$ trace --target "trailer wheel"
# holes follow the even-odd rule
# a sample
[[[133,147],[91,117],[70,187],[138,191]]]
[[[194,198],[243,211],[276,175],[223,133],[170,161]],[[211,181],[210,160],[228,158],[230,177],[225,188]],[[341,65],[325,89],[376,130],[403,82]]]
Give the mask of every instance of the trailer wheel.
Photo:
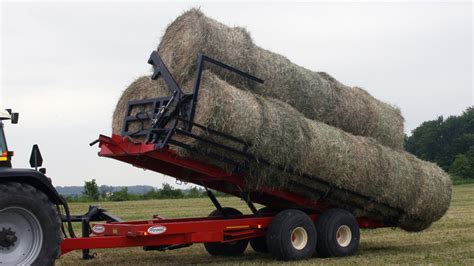
[[[224,243],[204,243],[205,248],[210,255],[219,256],[239,256],[244,252],[248,245],[248,240],[240,240],[232,242]],[[222,208],[226,214],[231,217],[234,216],[239,216],[243,214],[241,212],[233,208],[227,207]],[[209,217],[220,217],[224,216],[217,209],[209,214]]]
[[[30,185],[12,182],[9,182],[0,184],[0,264],[5,265],[53,265],[55,260],[60,254],[60,244],[62,241],[62,235],[60,229],[61,221],[54,205],[49,201],[47,196]]]
[[[340,257],[353,255],[358,249],[360,238],[360,231],[356,218],[349,212],[342,209],[331,209],[321,215],[317,221],[316,225],[318,236],[317,252],[320,257]]]
[[[266,234],[267,246],[270,253],[275,259],[288,261],[289,260],[299,260],[309,258],[314,254],[317,240],[315,227],[313,222],[308,215],[299,210],[289,209],[280,212],[273,218]]]
[[[249,240],[250,245],[255,252],[264,253],[268,253],[268,249],[266,241],[266,237],[264,236],[265,237],[254,238]],[[258,210],[259,214],[264,216],[270,214],[278,212],[276,211],[278,210],[268,207],[264,207]]]

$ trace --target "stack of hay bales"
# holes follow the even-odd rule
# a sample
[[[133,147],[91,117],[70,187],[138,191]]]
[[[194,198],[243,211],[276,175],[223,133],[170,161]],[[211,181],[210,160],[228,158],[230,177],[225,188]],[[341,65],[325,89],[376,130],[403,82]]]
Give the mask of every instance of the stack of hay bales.
[[[375,99],[361,89],[347,87],[325,74],[310,71],[297,66],[280,56],[256,47],[243,29],[229,28],[203,16],[198,10],[191,10],[180,17],[168,27],[159,49],[165,62],[184,91],[191,92],[195,58],[193,53],[204,52],[217,59],[225,58],[228,63],[261,77],[259,71],[271,79],[262,88],[212,67],[204,72],[196,109],[195,122],[242,139],[253,144],[249,152],[270,162],[281,169],[292,169],[301,175],[290,174],[275,168],[264,167],[257,162],[251,163],[247,180],[256,187],[276,185],[317,198],[329,189],[309,176],[316,176],[335,186],[367,196],[375,201],[402,211],[398,212],[372,204],[363,198],[341,192],[331,194],[329,200],[334,206],[349,206],[356,214],[375,218],[388,217],[395,218],[401,227],[409,231],[421,231],[444,215],[449,206],[451,195],[451,181],[449,176],[436,165],[419,159],[401,149],[400,130],[403,137],[403,119],[398,110]],[[141,77],[131,84],[125,91],[119,101],[113,117],[113,133],[120,134],[127,101],[161,97],[171,94],[161,80],[154,81],[147,77]],[[178,154],[218,165],[223,165],[218,161],[176,147]],[[190,140],[185,140],[199,150],[208,150],[225,155],[224,151]],[[193,133],[208,137],[208,133],[195,128]],[[231,41],[232,48],[217,45]],[[311,104],[303,106],[302,94]],[[325,97],[326,101],[322,107],[316,104],[325,102],[318,97]],[[255,60],[255,54],[264,59]],[[232,31],[236,34],[223,36]],[[214,139],[220,143],[225,140]],[[276,88],[274,93],[271,86]]]
[[[257,76],[265,81],[263,85],[253,82],[219,67],[211,66],[210,70],[220,78],[240,89],[246,89],[263,96],[277,99],[287,103],[312,120],[317,120],[344,130],[355,135],[365,136],[374,138],[384,145],[397,149],[403,149],[404,137],[403,125],[404,119],[398,109],[376,99],[360,88],[345,86],[324,72],[315,72],[296,65],[283,56],[266,50],[255,45],[247,31],[239,27],[232,28],[207,17],[200,10],[192,9],[181,16],[169,25],[158,47],[158,51],[179,85],[183,86],[190,80],[194,78],[198,54],[202,53]]]

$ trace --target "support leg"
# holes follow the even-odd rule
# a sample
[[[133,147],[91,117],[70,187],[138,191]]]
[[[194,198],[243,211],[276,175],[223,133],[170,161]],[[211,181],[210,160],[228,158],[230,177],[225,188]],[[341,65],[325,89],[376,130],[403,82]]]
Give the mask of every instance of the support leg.
[[[224,218],[228,218],[228,216],[224,211],[222,207],[215,196],[212,192],[212,191],[205,187],[205,189],[207,193],[208,196],[218,211],[222,214]]]

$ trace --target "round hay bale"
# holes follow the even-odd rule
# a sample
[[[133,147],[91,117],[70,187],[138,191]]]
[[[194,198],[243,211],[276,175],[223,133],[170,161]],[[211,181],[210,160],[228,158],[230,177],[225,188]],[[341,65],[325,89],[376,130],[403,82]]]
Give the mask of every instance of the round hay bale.
[[[403,149],[404,138],[403,119],[399,109],[377,100],[361,88],[346,86],[324,72],[315,72],[296,65],[285,57],[256,46],[247,31],[240,27],[229,27],[205,16],[199,9],[191,9],[179,17],[168,26],[158,48],[160,54],[176,81],[182,86],[194,78],[198,54],[202,53],[264,79],[265,83],[261,85],[218,67],[208,64],[210,71],[237,88],[246,89],[263,96],[278,99],[290,105],[310,119],[320,121],[336,127],[353,134],[374,138],[382,144],[397,149]]]
[[[123,124],[129,101],[137,100],[141,100],[166,96],[170,94],[165,84],[161,79],[157,80],[151,80],[150,77],[145,76],[141,76],[129,85],[123,92],[116,105],[112,119],[112,133],[120,136],[123,129]],[[150,104],[141,109],[135,108],[131,110],[130,115],[135,115],[140,112],[146,111],[147,112],[151,111],[152,107]],[[136,131],[142,129],[142,124],[139,122],[133,122],[129,127],[130,132]],[[145,128],[149,125],[143,124],[144,128]]]
[[[293,169],[300,174],[304,173],[321,178],[338,188],[343,188],[372,198],[375,202],[344,192],[337,191],[329,195],[328,201],[334,206],[351,207],[357,214],[376,218],[391,217],[397,219],[400,227],[410,231],[418,231],[424,229],[444,215],[449,206],[451,197],[451,179],[446,173],[434,164],[422,161],[407,152],[394,150],[382,145],[370,138],[355,136],[327,124],[306,118],[289,105],[275,99],[268,99],[250,92],[238,89],[205,70],[197,104],[194,122],[242,139],[253,144],[249,150],[254,156],[267,160],[277,167],[272,168],[255,162],[250,165],[247,181],[257,188],[262,186],[271,187],[284,186],[291,189],[291,182],[298,182],[298,191],[306,187],[306,193],[315,193],[315,199],[328,188],[308,177],[298,177],[278,169]],[[190,152],[181,148],[175,147],[178,154],[220,166],[223,165],[221,161]],[[225,156],[229,156],[229,152],[198,142],[187,139],[187,143],[202,151],[210,151]],[[155,88],[159,82],[153,81],[144,83],[150,89],[144,89],[138,86],[134,90],[153,91],[149,98],[170,95],[164,90]],[[403,213],[394,213],[392,209],[385,209],[374,203],[385,204],[397,209],[401,209]],[[207,132],[193,128],[194,133],[205,137],[209,137]],[[123,104],[127,97],[133,97],[133,89],[118,104]],[[223,144],[231,145],[217,137],[213,139]]]

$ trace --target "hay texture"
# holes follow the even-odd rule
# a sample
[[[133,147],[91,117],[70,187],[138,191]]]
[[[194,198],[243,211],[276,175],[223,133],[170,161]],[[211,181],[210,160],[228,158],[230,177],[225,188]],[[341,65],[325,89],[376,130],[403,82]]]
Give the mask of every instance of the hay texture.
[[[254,155],[284,169],[292,168],[299,173],[307,173],[325,180],[337,187],[346,189],[373,198],[376,203],[386,204],[394,208],[401,209],[403,213],[384,212],[383,208],[372,207],[373,203],[342,192],[333,193],[329,200],[335,206],[359,206],[354,212],[364,215],[381,217],[397,215],[396,219],[405,230],[416,231],[425,229],[434,221],[438,220],[448,209],[451,197],[451,181],[449,176],[433,163],[422,161],[407,152],[394,150],[378,143],[370,138],[352,135],[332,126],[306,118],[290,105],[276,99],[266,98],[248,91],[237,89],[209,71],[204,72],[196,110],[195,122],[248,141],[253,145],[249,151]],[[303,193],[314,193],[316,197],[327,188],[308,177],[297,176],[278,170],[269,170],[258,162],[251,165],[247,182],[255,183],[255,187],[279,184]],[[157,82],[141,78],[149,88],[132,84],[133,88],[127,89],[118,104],[117,110],[123,109],[121,105],[127,101],[150,92],[149,98],[170,95],[165,89],[156,89],[161,86]],[[178,153],[218,165],[219,161],[188,152],[177,148]],[[199,150],[208,150],[213,149],[203,144],[188,142]],[[194,128],[194,133],[207,137],[207,133]],[[120,124],[119,111],[114,117],[114,124]],[[213,150],[214,152],[229,155],[226,151]]]
[[[403,125],[404,120],[398,108],[391,106],[376,99],[364,90],[360,88],[346,86],[324,72],[315,72],[296,65],[285,57],[259,47],[254,44],[250,35],[244,28],[227,26],[207,17],[197,9],[190,9],[169,25],[159,45],[158,50],[173,76],[181,86],[194,78],[198,54],[202,53],[266,80],[262,85],[245,79],[226,70],[213,66],[208,69],[230,84],[240,89],[246,89],[263,96],[278,99],[289,104],[310,119],[323,122],[353,134],[374,138],[382,144],[397,149],[403,149],[404,135]]]

